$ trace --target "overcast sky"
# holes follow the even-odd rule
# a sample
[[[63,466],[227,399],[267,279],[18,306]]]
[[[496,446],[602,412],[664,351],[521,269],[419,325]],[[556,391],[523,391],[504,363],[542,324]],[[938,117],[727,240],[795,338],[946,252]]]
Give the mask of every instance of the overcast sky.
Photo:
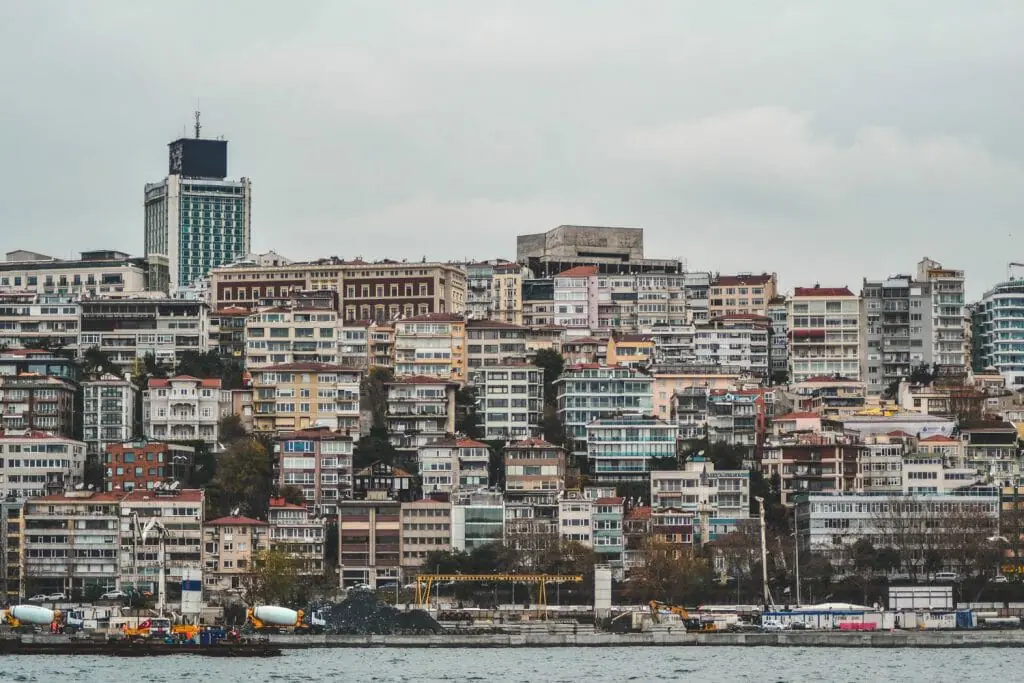
[[[1024,260],[1024,137],[1020,132],[1024,103],[1024,4],[1021,0],[691,1],[664,2],[371,0],[280,3],[176,0],[167,2],[9,0],[0,4],[0,71],[4,92],[0,115],[0,227],[4,249],[25,248],[65,257],[85,248],[114,248],[141,253],[143,185],[166,174],[168,141],[181,136],[199,99],[205,134],[229,138],[229,174],[253,179],[253,247],[299,258],[330,255],[419,259],[515,258],[515,236],[567,224],[641,226],[649,257],[683,257],[691,269],[778,272],[783,285],[860,285],[862,278],[912,271],[922,255],[966,271],[971,296],[1005,277],[1007,260]]]

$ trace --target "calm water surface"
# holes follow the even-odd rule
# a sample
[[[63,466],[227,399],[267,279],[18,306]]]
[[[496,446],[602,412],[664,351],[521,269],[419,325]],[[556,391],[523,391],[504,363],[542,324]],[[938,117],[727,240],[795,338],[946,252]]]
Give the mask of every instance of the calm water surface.
[[[210,659],[188,656],[172,656],[148,659],[95,657],[15,656],[0,657],[0,682],[51,683],[58,681],[121,683],[200,683],[230,681],[257,683],[302,681],[311,683],[347,681],[408,682],[443,681],[531,682],[676,681],[846,681],[860,683],[881,681],[886,683],[1015,680],[1024,670],[1024,649],[927,650],[736,647],[521,649],[347,649],[292,651],[273,659]]]

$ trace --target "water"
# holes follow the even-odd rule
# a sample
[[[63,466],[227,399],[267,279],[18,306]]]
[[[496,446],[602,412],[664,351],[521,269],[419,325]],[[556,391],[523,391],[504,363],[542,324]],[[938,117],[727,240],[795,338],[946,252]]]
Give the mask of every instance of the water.
[[[619,648],[473,649],[346,649],[287,651],[283,657],[266,659],[217,659],[186,656],[147,658],[12,656],[0,658],[0,682],[51,683],[56,680],[113,683],[158,683],[244,681],[255,683],[381,682],[388,683],[455,681],[570,683],[672,681],[826,682],[886,683],[1014,680],[1024,665],[1024,649],[869,649],[769,647],[633,647]]]

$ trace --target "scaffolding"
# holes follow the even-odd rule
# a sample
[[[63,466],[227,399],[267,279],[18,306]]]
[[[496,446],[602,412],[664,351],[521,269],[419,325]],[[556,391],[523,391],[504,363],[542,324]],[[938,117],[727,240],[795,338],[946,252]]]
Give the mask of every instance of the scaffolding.
[[[546,608],[547,604],[546,586],[550,583],[583,583],[583,575],[527,574],[425,574],[416,576],[416,599],[417,607],[423,609],[430,609],[431,591],[436,582],[479,582],[520,583],[535,584],[537,588],[537,604],[542,608]]]

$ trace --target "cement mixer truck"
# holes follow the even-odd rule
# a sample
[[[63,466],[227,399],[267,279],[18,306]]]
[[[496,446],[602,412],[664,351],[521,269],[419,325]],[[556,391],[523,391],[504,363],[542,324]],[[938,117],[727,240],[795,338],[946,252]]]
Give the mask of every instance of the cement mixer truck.
[[[61,630],[62,624],[62,616],[60,611],[34,605],[23,604],[14,606],[9,609],[2,611],[2,621],[15,630],[24,630],[36,627],[45,627],[53,631]]]
[[[310,626],[304,622],[304,610],[293,610],[285,607],[269,605],[261,605],[247,610],[246,621],[256,632],[262,632],[266,633],[291,631],[296,634],[310,633]]]

